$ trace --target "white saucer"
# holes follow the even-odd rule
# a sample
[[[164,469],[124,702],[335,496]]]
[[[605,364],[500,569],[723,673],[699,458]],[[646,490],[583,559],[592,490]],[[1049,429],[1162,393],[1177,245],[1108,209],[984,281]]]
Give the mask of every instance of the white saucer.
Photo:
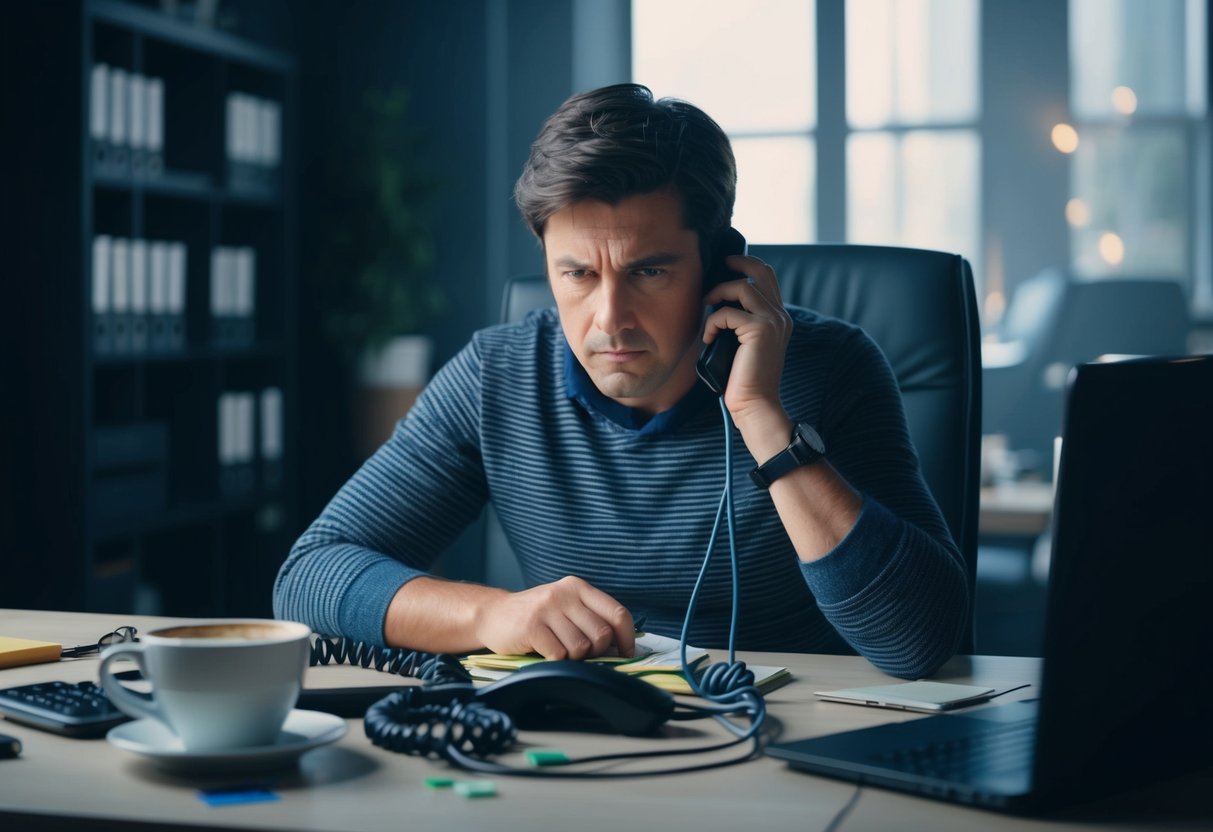
[[[292,764],[306,751],[336,741],[347,733],[345,719],[323,712],[295,709],[290,712],[276,741],[270,745],[227,750],[188,751],[183,748],[180,739],[158,720],[141,719],[117,725],[107,733],[107,740],[119,748],[143,756],[159,767],[173,772],[234,774],[283,768]]]

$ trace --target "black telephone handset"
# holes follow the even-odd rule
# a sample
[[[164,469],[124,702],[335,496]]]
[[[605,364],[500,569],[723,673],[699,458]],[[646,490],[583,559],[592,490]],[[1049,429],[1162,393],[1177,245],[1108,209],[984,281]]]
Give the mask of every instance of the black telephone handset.
[[[723,395],[739,343],[735,331],[726,329],[718,332],[715,340],[704,349],[697,364],[698,375],[716,395]],[[720,283],[731,280],[746,279],[744,275],[729,269],[724,261],[729,255],[746,255],[747,243],[742,234],[731,226],[716,234],[704,275],[704,290],[705,294]],[[734,301],[716,306],[728,305],[740,308]]]

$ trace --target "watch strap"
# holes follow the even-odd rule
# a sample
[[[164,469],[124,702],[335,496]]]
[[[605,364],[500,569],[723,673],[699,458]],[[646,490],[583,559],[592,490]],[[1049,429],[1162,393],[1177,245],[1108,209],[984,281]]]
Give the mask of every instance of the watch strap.
[[[750,472],[751,478],[758,487],[766,491],[776,480],[797,468],[815,463],[823,457],[825,452],[824,444],[817,432],[808,423],[799,423],[794,430],[791,441],[785,449]]]

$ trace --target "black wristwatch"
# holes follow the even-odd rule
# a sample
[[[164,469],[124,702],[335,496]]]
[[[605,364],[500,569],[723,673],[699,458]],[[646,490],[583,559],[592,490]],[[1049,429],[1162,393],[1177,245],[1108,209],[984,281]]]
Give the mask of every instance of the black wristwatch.
[[[795,427],[791,441],[785,449],[751,471],[751,478],[759,488],[768,489],[772,483],[782,476],[799,467],[815,463],[825,455],[824,442],[814,428],[805,421]]]

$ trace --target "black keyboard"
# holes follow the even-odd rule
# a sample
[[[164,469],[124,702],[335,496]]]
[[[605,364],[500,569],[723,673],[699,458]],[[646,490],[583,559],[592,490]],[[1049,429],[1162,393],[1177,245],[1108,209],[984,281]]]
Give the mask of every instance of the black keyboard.
[[[83,738],[104,736],[109,729],[130,719],[110,702],[101,688],[91,681],[73,683],[56,681],[15,687],[0,690],[0,713],[9,720],[63,735]]]
[[[1014,722],[992,723],[965,737],[921,745],[879,755],[877,759],[881,766],[924,776],[947,780],[962,779],[977,773],[989,774],[1016,769],[1029,764],[1034,750],[1036,719],[1029,719]]]

